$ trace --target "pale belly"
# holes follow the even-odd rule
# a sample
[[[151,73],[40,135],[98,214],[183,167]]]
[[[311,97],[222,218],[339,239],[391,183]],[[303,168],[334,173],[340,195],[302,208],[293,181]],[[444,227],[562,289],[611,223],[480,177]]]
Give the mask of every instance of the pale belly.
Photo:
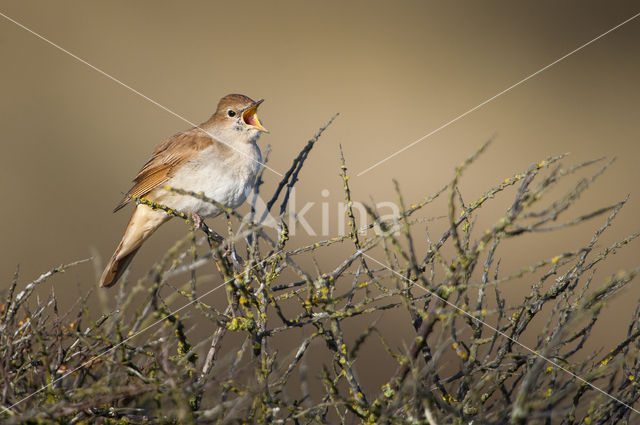
[[[201,193],[221,204],[233,209],[241,205],[251,192],[259,166],[260,154],[255,146],[257,152],[251,152],[253,159],[244,155],[239,155],[235,160],[222,163],[217,158],[204,155],[197,160],[186,164],[170,179],[162,186],[167,186],[197,193]],[[154,190],[154,197],[156,201],[186,213],[196,213],[203,217],[212,217],[220,214],[221,210],[214,205],[191,196],[178,194],[159,188]]]

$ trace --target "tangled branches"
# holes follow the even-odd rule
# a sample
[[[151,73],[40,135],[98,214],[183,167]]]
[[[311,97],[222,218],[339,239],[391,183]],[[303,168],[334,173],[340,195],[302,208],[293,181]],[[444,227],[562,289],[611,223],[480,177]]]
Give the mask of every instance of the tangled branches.
[[[639,236],[637,232],[607,247],[598,247],[599,238],[611,225],[627,199],[575,217],[565,218],[575,202],[612,163],[606,163],[550,202],[545,202],[551,190],[603,161],[590,161],[564,169],[565,155],[545,159],[495,185],[473,202],[465,202],[458,187],[465,171],[487,147],[486,143],[456,169],[453,178],[434,194],[407,206],[396,183],[400,214],[385,220],[372,205],[366,209],[372,224],[361,227],[354,211],[347,166],[341,151],[340,173],[344,187],[348,233],[305,246],[291,247],[286,211],[288,197],[310,152],[329,121],[302,150],[272,194],[264,212],[253,212],[249,220],[229,210],[229,229],[225,242],[198,256],[199,240],[193,230],[176,243],[139,282],[124,281],[111,312],[95,318],[86,306],[95,295],[92,291],[62,314],[54,291],[45,299],[34,297],[35,289],[50,276],[80,263],[55,268],[16,293],[18,274],[9,286],[0,315],[0,395],[3,423],[278,423],[521,424],[528,423],[597,424],[638,421],[636,377],[639,373],[640,304],[630,317],[626,338],[606,353],[585,353],[584,347],[606,303],[636,276],[638,268],[618,273],[603,283],[594,280],[596,266]],[[540,232],[550,232],[600,219],[599,225],[585,244],[502,276],[498,254],[504,241]],[[425,208],[446,195],[448,226],[435,242],[428,236],[426,244],[416,240],[417,229],[425,229],[431,219]],[[399,311],[406,319],[409,343],[403,348],[393,347],[378,321],[385,311]],[[509,208],[485,230],[476,231],[475,220],[484,206],[501,193],[513,195]],[[329,271],[310,270],[303,261],[348,244],[351,252]],[[366,370],[369,343],[379,342],[396,364],[395,369]],[[529,294],[516,301],[506,298],[500,288],[516,279],[529,284]],[[221,278],[214,286],[204,285],[200,274],[214,261]],[[264,218],[280,202],[276,230],[264,226]],[[353,335],[344,326],[361,317],[369,324]],[[362,376],[375,373],[383,384],[374,388],[364,386]],[[188,221],[188,217],[164,205],[146,204]],[[285,337],[296,342],[293,351],[283,353],[279,343]],[[222,308],[210,300],[224,289],[228,299]],[[224,256],[222,251],[241,245],[238,256]],[[264,186],[260,177],[254,193],[254,204]],[[194,340],[195,328],[209,336]]]

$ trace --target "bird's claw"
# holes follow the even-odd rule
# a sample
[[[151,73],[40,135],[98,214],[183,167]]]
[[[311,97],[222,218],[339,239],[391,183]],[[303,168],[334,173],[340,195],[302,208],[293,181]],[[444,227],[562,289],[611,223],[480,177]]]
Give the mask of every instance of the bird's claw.
[[[207,236],[207,240],[211,249],[216,248],[222,245],[226,241],[221,235],[209,228],[200,215],[196,213],[192,213],[192,218],[196,228],[204,231]],[[234,270],[241,271],[243,262],[241,258],[238,256],[233,243],[227,243],[224,251],[222,254],[222,258],[233,266]],[[220,267],[216,264],[219,270],[220,272]]]
[[[217,245],[223,244],[224,238],[216,232],[211,229],[204,221],[203,217],[195,212],[191,214],[194,225],[196,229],[201,230],[207,235],[207,241],[210,247],[210,248],[214,248],[214,243]]]

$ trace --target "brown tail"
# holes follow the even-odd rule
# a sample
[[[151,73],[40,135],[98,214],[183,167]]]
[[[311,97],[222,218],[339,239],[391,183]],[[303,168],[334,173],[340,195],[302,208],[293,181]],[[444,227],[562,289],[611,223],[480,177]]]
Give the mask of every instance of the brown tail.
[[[109,287],[114,285],[125,271],[142,244],[160,225],[170,219],[170,216],[162,211],[156,211],[144,205],[138,205],[133,212],[122,239],[111,258],[100,279],[99,283],[101,287]]]

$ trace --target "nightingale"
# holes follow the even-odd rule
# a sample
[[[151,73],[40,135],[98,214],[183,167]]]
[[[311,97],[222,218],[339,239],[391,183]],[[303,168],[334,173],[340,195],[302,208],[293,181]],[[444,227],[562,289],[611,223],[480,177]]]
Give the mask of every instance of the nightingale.
[[[143,197],[150,201],[159,203],[192,216],[196,225],[203,226],[203,218],[214,217],[223,212],[212,204],[188,195],[182,195],[164,188],[168,186],[193,192],[200,193],[229,208],[236,208],[243,203],[251,191],[261,163],[261,154],[257,141],[263,132],[268,132],[258,120],[257,109],[263,100],[254,101],[245,95],[231,94],[222,98],[210,119],[198,126],[176,134],[162,141],[154,150],[151,157],[142,168],[133,181],[133,186],[113,211],[118,211],[133,199]],[[100,287],[110,287],[118,281],[142,245],[158,227],[168,221],[172,216],[161,210],[155,210],[145,204],[136,204],[122,238],[100,278]]]

